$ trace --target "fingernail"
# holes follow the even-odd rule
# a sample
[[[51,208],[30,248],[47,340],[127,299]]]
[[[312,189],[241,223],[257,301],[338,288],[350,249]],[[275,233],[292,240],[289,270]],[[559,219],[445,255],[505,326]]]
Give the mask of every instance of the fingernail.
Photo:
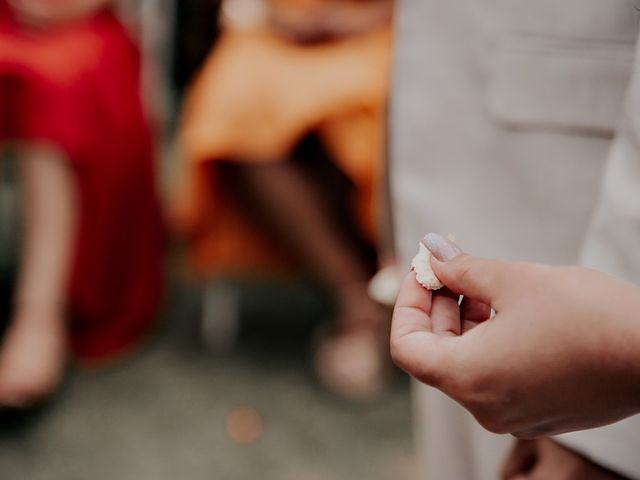
[[[429,233],[423,238],[422,242],[425,246],[438,261],[446,262],[451,260],[463,253],[461,249],[456,244],[449,241],[441,235],[434,233]]]

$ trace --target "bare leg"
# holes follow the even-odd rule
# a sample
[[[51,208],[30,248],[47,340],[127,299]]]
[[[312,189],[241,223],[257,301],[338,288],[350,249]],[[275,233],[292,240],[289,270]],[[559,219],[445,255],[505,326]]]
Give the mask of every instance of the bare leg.
[[[20,164],[23,218],[23,237],[21,261],[15,300],[15,310],[0,351],[0,406],[27,407],[46,397],[54,391],[61,377],[66,355],[66,328],[64,316],[65,301],[73,238],[76,208],[73,183],[70,172],[61,154],[51,147],[31,145],[25,148],[20,159]]]
[[[295,251],[326,284],[336,295],[339,311],[356,307],[349,318],[340,318],[342,328],[349,328],[363,322],[368,325],[371,321],[356,312],[370,304],[366,290],[369,275],[367,268],[358,252],[353,252],[349,243],[317,197],[316,192],[302,171],[295,165],[285,162],[267,166],[242,167],[243,185],[247,186],[260,208],[260,213],[265,216],[267,225],[274,229],[287,245]]]
[[[317,365],[321,379],[332,388],[342,394],[354,398],[368,396],[379,391],[380,375],[384,361],[384,353],[378,350],[380,343],[378,334],[385,325],[386,314],[368,295],[367,288],[369,273],[358,252],[354,251],[320,201],[305,175],[294,165],[289,162],[266,166],[243,167],[243,184],[249,188],[270,224],[325,282],[334,293],[337,301],[337,311],[333,340],[351,338],[355,342],[332,342],[331,348],[320,349]]]

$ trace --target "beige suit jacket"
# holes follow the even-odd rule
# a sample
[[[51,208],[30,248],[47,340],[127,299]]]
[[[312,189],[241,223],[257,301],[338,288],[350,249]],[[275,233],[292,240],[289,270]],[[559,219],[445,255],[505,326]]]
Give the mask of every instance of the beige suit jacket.
[[[398,6],[395,68],[391,107],[390,181],[398,250],[407,264],[426,232],[454,233],[463,247],[479,255],[505,259],[524,259],[556,264],[581,262],[640,283],[640,256],[635,251],[640,242],[640,81],[632,73],[639,17],[632,0],[402,0]],[[416,414],[416,444],[422,478],[453,480],[494,479],[510,439],[484,432],[465,411],[439,393],[417,385],[414,390]],[[563,436],[558,439],[603,464],[634,478],[640,478],[640,418],[635,418],[611,427]]]

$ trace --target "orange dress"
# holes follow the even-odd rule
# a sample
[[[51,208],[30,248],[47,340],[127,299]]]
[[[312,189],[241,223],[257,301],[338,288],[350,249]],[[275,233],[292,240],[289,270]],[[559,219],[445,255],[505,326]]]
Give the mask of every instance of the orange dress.
[[[221,161],[263,164],[283,161],[303,138],[311,133],[317,135],[332,158],[356,188],[355,209],[363,230],[371,240],[375,240],[375,192],[384,146],[384,111],[387,96],[391,33],[388,27],[383,27],[359,36],[332,42],[301,45],[285,39],[267,26],[248,30],[232,30],[225,32],[190,89],[183,110],[180,129],[180,144],[184,167],[182,187],[179,194],[175,219],[179,228],[188,240],[188,255],[196,273],[204,276],[223,271],[249,271],[267,267],[277,268],[287,264],[287,255],[271,244],[242,214],[217,183],[215,163]]]

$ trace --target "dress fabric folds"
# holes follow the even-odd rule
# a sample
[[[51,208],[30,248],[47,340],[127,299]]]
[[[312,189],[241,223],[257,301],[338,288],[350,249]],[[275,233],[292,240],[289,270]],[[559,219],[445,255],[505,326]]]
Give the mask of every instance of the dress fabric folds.
[[[0,0],[0,141],[45,142],[62,150],[70,163],[74,176],[79,212],[75,249],[68,298],[71,346],[76,357],[81,361],[98,362],[112,358],[139,343],[152,325],[161,296],[163,271],[162,255],[164,235],[155,183],[154,158],[151,133],[143,112],[139,91],[140,58],[137,48],[125,29],[109,9],[85,18],[42,29],[29,28],[21,25],[13,18],[10,6]]]

